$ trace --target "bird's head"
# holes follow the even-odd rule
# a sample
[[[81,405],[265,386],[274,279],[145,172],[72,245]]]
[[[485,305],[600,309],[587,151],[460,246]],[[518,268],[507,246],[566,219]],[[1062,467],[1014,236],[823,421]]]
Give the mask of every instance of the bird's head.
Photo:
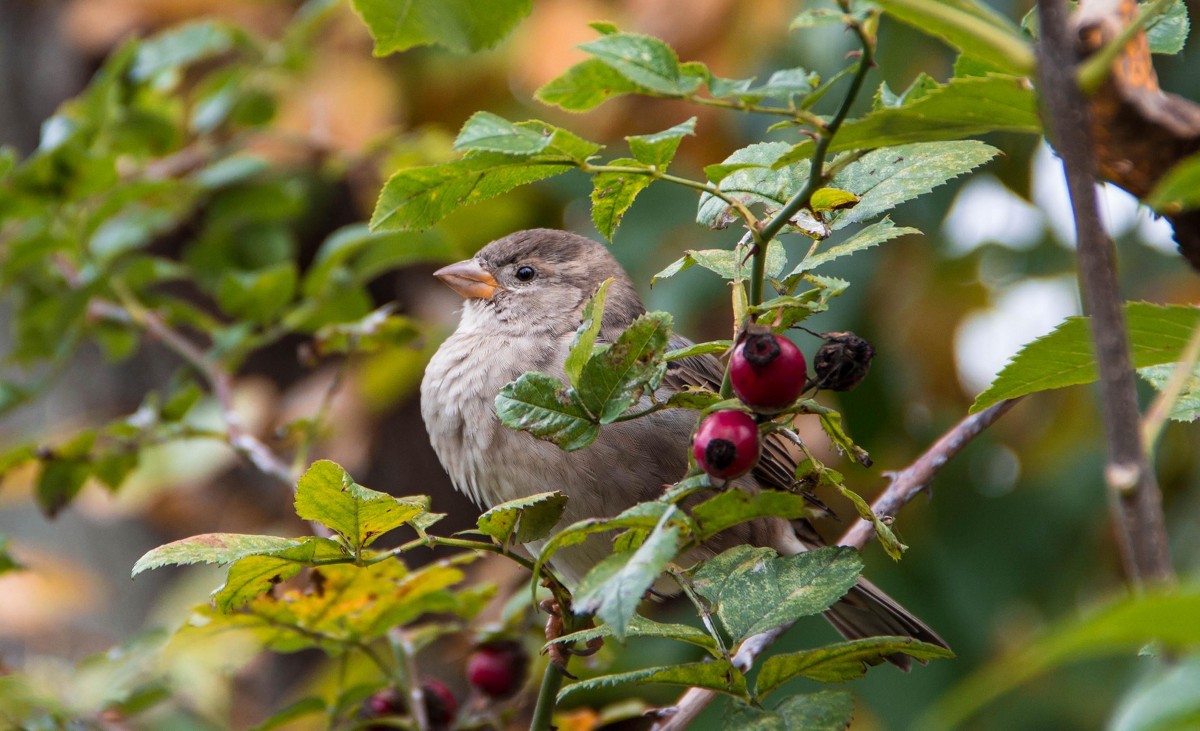
[[[623,328],[644,310],[628,276],[604,245],[570,232],[548,229],[534,229],[517,232],[488,244],[475,257],[439,269],[434,275],[466,299],[462,327],[483,327],[519,335],[535,332],[558,334],[577,329],[583,304],[594,295],[604,280],[614,278],[606,299],[605,324]]]

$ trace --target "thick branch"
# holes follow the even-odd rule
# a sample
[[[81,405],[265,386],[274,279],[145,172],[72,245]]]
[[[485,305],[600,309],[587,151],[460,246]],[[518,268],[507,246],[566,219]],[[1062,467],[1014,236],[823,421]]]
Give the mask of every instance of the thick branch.
[[[1092,130],[1086,101],[1076,82],[1077,55],[1068,32],[1065,0],[1038,0],[1042,35],[1039,45],[1039,86],[1047,128],[1063,161],[1076,226],[1080,282],[1084,304],[1090,318],[1098,365],[1100,393],[1108,456],[1105,474],[1110,496],[1110,507],[1128,580],[1135,586],[1172,579],[1159,487],[1142,448],[1134,375],[1128,344],[1128,338],[1117,281],[1114,247],[1099,218],[1095,193],[1096,167]]]

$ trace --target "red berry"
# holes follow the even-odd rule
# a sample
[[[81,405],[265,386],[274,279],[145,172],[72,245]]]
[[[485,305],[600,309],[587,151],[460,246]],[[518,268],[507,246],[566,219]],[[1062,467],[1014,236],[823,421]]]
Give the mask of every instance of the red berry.
[[[693,441],[693,453],[697,462],[705,472],[714,477],[722,479],[736,478],[750,471],[759,459],[760,449],[756,422],[749,414],[735,410],[724,410],[712,413],[701,422]]]
[[[448,729],[452,724],[457,713],[457,701],[451,690],[444,684],[436,680],[428,679],[422,685],[426,713],[431,729]]]
[[[467,677],[470,684],[486,696],[496,699],[506,698],[517,692],[524,684],[527,671],[529,658],[523,647],[517,642],[504,640],[486,643],[480,646],[470,657],[467,664]]]
[[[792,405],[804,390],[807,377],[807,366],[803,354],[789,339],[772,333],[751,331],[743,337],[734,349],[730,363],[730,378],[733,389],[738,398],[756,411],[766,413],[782,410]]]

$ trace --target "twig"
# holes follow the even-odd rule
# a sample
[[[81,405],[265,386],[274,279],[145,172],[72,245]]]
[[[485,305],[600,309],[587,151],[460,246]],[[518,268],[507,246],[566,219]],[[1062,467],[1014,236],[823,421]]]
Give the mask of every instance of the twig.
[[[1195,366],[1200,358],[1200,326],[1197,326],[1193,331],[1168,381],[1153,402],[1143,418],[1142,427],[1142,438],[1148,462],[1152,460],[1157,440],[1172,407],[1176,402],[1188,382],[1192,377]]]
[[[1042,36],[1038,45],[1040,94],[1047,126],[1064,166],[1072,204],[1078,243],[1079,277],[1085,308],[1090,317],[1098,364],[1101,408],[1104,422],[1108,456],[1105,472],[1112,516],[1128,581],[1135,587],[1174,580],[1169,559],[1160,490],[1143,448],[1126,324],[1117,282],[1114,245],[1100,223],[1095,195],[1096,165],[1089,109],[1075,78],[1079,60],[1067,30],[1067,13],[1064,0],[1038,0]]]
[[[943,466],[972,440],[1011,408],[1020,399],[1013,399],[998,403],[978,413],[966,417],[944,434],[909,466],[892,475],[890,484],[871,506],[878,516],[895,516],[901,508],[926,487]],[[692,687],[685,693],[674,707],[661,710],[665,718],[653,727],[654,731],[682,731],[718,696],[716,692]],[[734,666],[745,672],[751,668],[758,657],[791,628],[792,622],[751,637],[744,641],[731,659]],[[861,519],[843,535],[838,544],[862,549],[874,534],[872,522]]]
[[[928,486],[934,477],[950,459],[956,455],[971,441],[1016,404],[1021,399],[1009,399],[993,405],[977,413],[965,417],[933,443],[925,452],[905,469],[889,474],[890,483],[872,504],[872,511],[882,519],[894,518],[901,508]],[[839,545],[852,546],[861,550],[875,534],[872,522],[860,519],[846,531],[838,541]]]

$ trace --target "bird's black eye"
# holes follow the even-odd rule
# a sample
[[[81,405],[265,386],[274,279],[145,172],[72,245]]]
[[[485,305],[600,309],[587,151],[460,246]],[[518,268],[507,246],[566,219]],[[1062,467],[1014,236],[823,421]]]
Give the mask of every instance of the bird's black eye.
[[[515,273],[517,279],[522,282],[530,282],[536,275],[536,270],[530,266],[526,265],[518,268]]]

